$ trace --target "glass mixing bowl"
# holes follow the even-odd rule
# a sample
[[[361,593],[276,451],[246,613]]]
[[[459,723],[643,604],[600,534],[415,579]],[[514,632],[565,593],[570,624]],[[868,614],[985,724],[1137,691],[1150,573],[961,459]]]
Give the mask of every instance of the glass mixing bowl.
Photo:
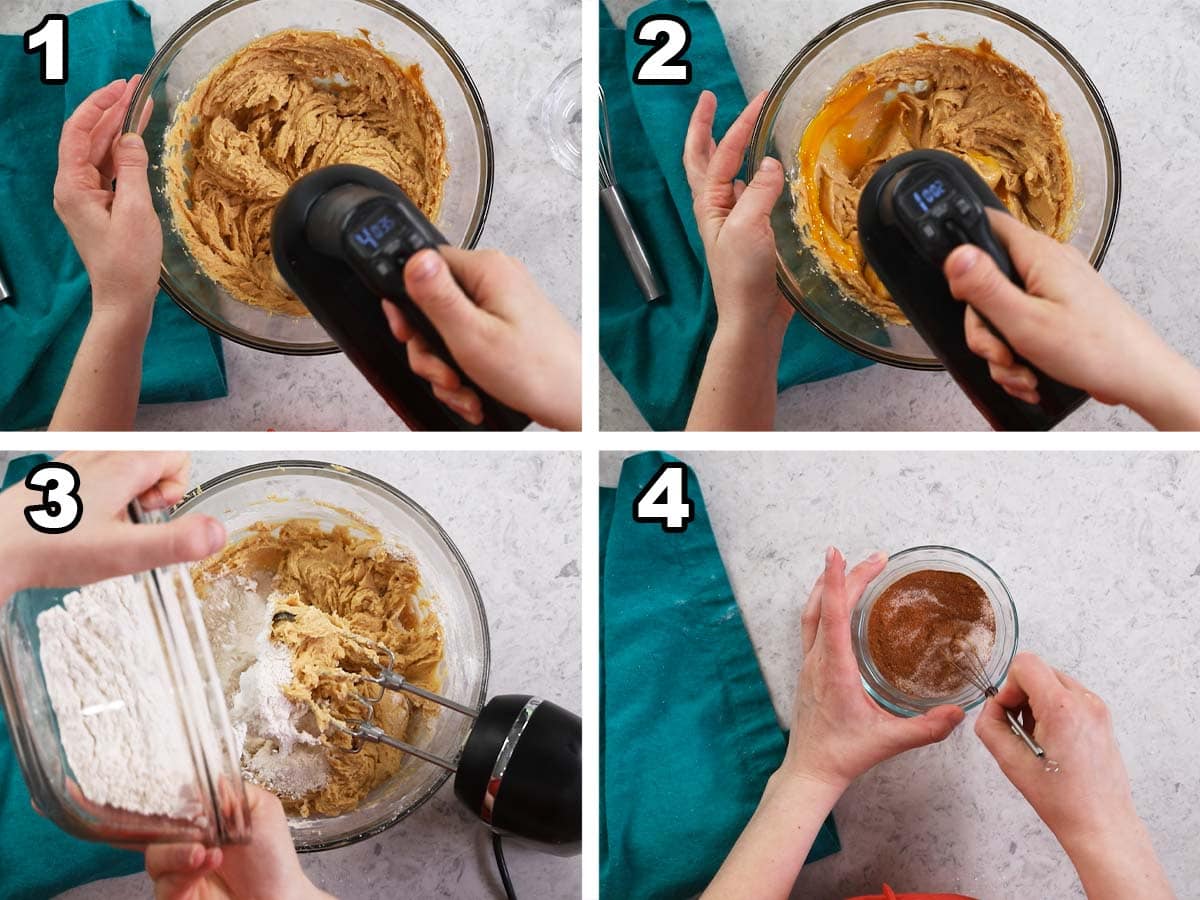
[[[494,164],[492,138],[482,100],[460,57],[427,22],[393,0],[322,0],[318,4],[288,0],[222,0],[205,9],[180,28],[157,53],[135,93],[123,129],[131,132],[139,122],[151,160],[150,179],[154,204],[163,227],[164,245],[161,286],[185,311],[223,337],[258,349],[289,355],[321,355],[339,350],[315,319],[274,314],[238,301],[203,272],[182,242],[165,192],[164,145],[179,106],[214,68],[252,40],[286,28],[331,31],[360,38],[364,30],[376,44],[402,64],[420,63],[426,88],[441,111],[446,129],[446,150],[450,171],[436,225],[451,244],[471,248],[480,237],[491,199]]]
[[[1062,117],[1065,136],[1075,165],[1076,221],[1071,241],[1098,269],[1106,254],[1116,223],[1120,194],[1120,162],[1116,136],[1101,97],[1080,65],[1060,43],[1028,19],[981,0],[888,0],[853,13],[819,34],[789,63],[770,91],[753,133],[749,171],[755,171],[766,154],[782,159],[790,182],[773,210],[779,286],[794,307],[824,334],[868,359],[904,368],[939,371],[943,366],[913,328],[884,322],[849,297],[816,261],[794,222],[794,200],[790,186],[797,178],[797,154],[805,130],[831,91],[850,70],[891,50],[914,45],[922,34],[937,42],[973,46],[986,37],[1001,55],[1033,76],[1046,94],[1052,109]]]
[[[983,665],[989,683],[998,686],[1006,676],[1018,644],[1018,625],[1016,609],[1008,590],[998,574],[987,564],[970,553],[946,546],[919,546],[891,555],[882,573],[868,587],[853,610],[851,617],[851,640],[863,684],[868,694],[885,709],[899,716],[915,716],[940,705],[955,704],[968,711],[984,701],[984,695],[977,687],[968,684],[950,696],[938,698],[916,697],[893,686],[882,676],[872,658],[866,633],[873,605],[885,590],[905,575],[924,570],[955,572],[969,576],[983,588],[995,614],[996,636],[992,652]]]
[[[257,522],[280,523],[291,518],[315,518],[327,529],[340,524],[362,533],[361,520],[382,531],[385,541],[414,554],[422,576],[422,595],[441,619],[445,640],[441,694],[478,710],[484,702],[490,663],[490,646],[485,613],[475,580],[451,539],[420,506],[388,484],[369,475],[329,463],[287,459],[239,468],[213,479],[188,493],[172,511],[173,516],[203,512],[224,522],[231,541],[241,538]],[[297,850],[318,851],[347,845],[382,832],[421,806],[446,782],[449,772],[409,755],[397,774],[366,797],[358,809],[333,817],[288,819]],[[445,708],[426,725],[416,744],[444,758],[456,759],[466,740],[473,720]]]

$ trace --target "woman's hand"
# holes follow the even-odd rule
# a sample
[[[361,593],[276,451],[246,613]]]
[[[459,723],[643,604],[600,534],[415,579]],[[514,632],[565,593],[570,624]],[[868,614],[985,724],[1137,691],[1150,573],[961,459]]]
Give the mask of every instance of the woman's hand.
[[[705,250],[718,310],[718,326],[744,327],[781,336],[794,311],[777,288],[774,235],[770,219],[771,211],[784,186],[784,171],[780,161],[766,156],[749,184],[735,180],[746,155],[755,122],[766,98],[765,91],[753,99],[717,144],[712,133],[717,104],[714,93],[705,90],[699,98],[691,119],[685,145],[683,162],[694,201],[694,213]]]
[[[879,552],[846,574],[846,561],[835,548],[828,549],[825,569],[812,591],[802,617],[803,662],[796,691],[791,741],[780,773],[791,777],[814,780],[843,791],[848,784],[877,764],[906,751],[944,740],[964,718],[964,712],[957,706],[940,706],[914,718],[900,718],[882,709],[864,691],[851,644],[850,613],[868,584],[882,572],[887,557]]]
[[[784,186],[784,172],[780,161],[766,157],[748,185],[736,179],[766,93],[758,95],[735,121],[718,145],[712,134],[716,105],[716,96],[706,90],[699,98],[689,126],[683,161],[694,202],[694,212],[705,251],[717,309],[717,325],[687,425],[689,430],[770,430],[774,420],[778,368],[785,333],[793,311],[781,294],[775,281],[775,243],[769,215]]]
[[[49,427],[53,430],[125,430],[133,427],[141,382],[143,349],[150,327],[163,249],[162,231],[152,203],[148,177],[148,154],[139,134],[118,135],[140,75],[127,81],[119,80],[91,94],[64,124],[59,149],[59,169],[54,188],[54,206],[83,261],[91,283],[91,317]]]
[[[579,338],[520,262],[497,251],[470,251],[446,246],[417,253],[405,264],[405,286],[412,301],[426,314],[463,370],[482,390],[545,426],[563,430],[580,430],[582,424],[581,351]],[[395,337],[406,343],[412,371],[429,381],[437,398],[473,424],[483,421],[479,398],[407,323],[397,305],[385,300],[382,307]]]
[[[1102,700],[1073,678],[1053,668],[1032,653],[1017,654],[996,697],[988,699],[975,723],[975,732],[1009,778],[1059,840],[1076,865],[1090,900],[1124,897],[1165,898],[1173,896],[1134,805],[1128,778],[1113,729],[1110,713]],[[1004,710],[1023,710],[1023,724],[1060,769],[1053,773],[1012,733]]]
[[[314,887],[301,868],[289,831],[282,805],[273,794],[247,783],[246,789],[250,810],[251,841],[246,844],[212,848],[190,843],[153,845],[145,850],[146,870],[154,882],[156,900],[330,900],[330,896]]]
[[[1011,394],[1030,403],[1039,399],[1034,372],[1015,362],[1012,351],[985,326],[980,314],[993,324],[1017,353],[1055,379],[1082,389],[1105,404],[1125,404],[1162,429],[1200,429],[1200,373],[1169,347],[1149,325],[1103,279],[1075,248],[1062,244],[1003,213],[989,209],[989,221],[999,241],[1006,247],[1025,285],[1024,291],[1005,278],[987,253],[969,244],[958,248],[946,259],[945,270],[953,295],[969,304],[965,322],[968,347],[987,361],[993,378]]]
[[[162,231],[152,203],[148,179],[148,155],[141,137],[135,133],[118,136],[140,76],[135,76],[127,82],[122,78],[91,94],[64,124],[59,147],[59,169],[54,188],[54,205],[86,267],[92,287],[92,314],[117,314],[148,319],[157,288],[163,248]]]
[[[82,518],[73,530],[60,534],[44,534],[33,529],[24,518],[24,508],[41,502],[41,495],[19,483],[0,494],[0,533],[5,534],[4,559],[0,566],[0,604],[16,592],[29,587],[72,587],[122,575],[137,573],[161,565],[199,560],[216,552],[225,544],[225,530],[219,521],[208,516],[191,515],[163,524],[134,524],[127,517],[127,506],[136,497],[147,510],[167,508],[182,498],[187,486],[189,461],[186,453],[107,452],[103,453],[65,453],[55,461],[70,465],[80,477],[78,493],[83,506]]]

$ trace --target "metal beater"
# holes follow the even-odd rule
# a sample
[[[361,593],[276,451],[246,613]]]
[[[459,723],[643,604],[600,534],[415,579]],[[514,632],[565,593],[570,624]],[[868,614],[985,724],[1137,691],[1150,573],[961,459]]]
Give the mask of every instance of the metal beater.
[[[599,112],[600,128],[599,141],[600,201],[608,216],[618,242],[641,291],[648,302],[661,298],[665,293],[657,276],[643,241],[637,230],[628,204],[623,192],[617,183],[611,137],[611,126],[604,89],[599,87]]]
[[[985,697],[992,698],[998,694],[998,690],[990,681],[983,662],[974,648],[961,639],[956,639],[948,646],[952,661],[969,683],[983,693]],[[1013,734],[1021,740],[1037,758],[1043,760],[1043,767],[1046,772],[1056,773],[1060,771],[1059,764],[1047,756],[1045,750],[1029,733],[1012,710],[1005,709],[1005,714]]]
[[[344,630],[358,656],[351,664],[355,670],[340,673],[357,687],[350,700],[361,709],[361,716],[348,718],[326,703],[321,706],[330,716],[332,728],[350,737],[345,752],[360,753],[366,743],[380,743],[409,754],[454,774],[454,791],[464,805],[496,833],[511,834],[544,844],[554,853],[577,853],[581,845],[582,815],[582,730],[580,717],[542,698],[523,694],[495,695],[478,710],[412,684],[395,669],[396,655],[384,644]],[[456,760],[447,759],[388,734],[374,722],[375,707],[389,690],[404,692],[467,716],[474,722]],[[275,613],[275,620],[296,619],[293,613],[282,610]],[[502,872],[502,855],[495,843]]]

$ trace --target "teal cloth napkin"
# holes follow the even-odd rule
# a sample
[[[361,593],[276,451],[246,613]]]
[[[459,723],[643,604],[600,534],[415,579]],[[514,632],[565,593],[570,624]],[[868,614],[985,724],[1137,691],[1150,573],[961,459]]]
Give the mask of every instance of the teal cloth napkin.
[[[0,355],[0,427],[13,430],[45,426],[51,418],[90,315],[90,288],[84,266],[52,207],[53,184],[57,173],[57,145],[64,121],[91,92],[115,79],[142,72],[154,52],[149,15],[131,0],[116,0],[77,11],[68,18],[68,84],[47,86],[39,81],[40,56],[24,54],[22,35],[0,35],[0,116],[6,125],[0,147],[0,195],[14,200],[0,220],[0,262],[15,298],[0,304],[0,332],[4,337],[4,353]],[[228,393],[219,338],[179,309],[165,294],[158,295],[144,355],[141,402],[152,403],[211,399]],[[37,21],[14,23],[5,17],[8,27],[33,28]]]
[[[0,820],[3,824],[3,838],[0,842],[0,896],[8,900],[44,900],[83,883],[131,874],[143,868],[143,857],[139,854],[76,839],[34,812],[13,748],[3,709],[0,705]],[[14,459],[8,465],[3,484],[4,488],[21,482],[33,467],[50,458],[39,454]],[[8,597],[0,597],[0,604],[9,601]]]
[[[603,212],[600,225],[600,347],[603,357],[653,429],[678,430],[685,426],[716,324],[716,309],[681,159],[688,122],[700,91],[710,89],[718,96],[715,136],[721,137],[747,102],[726,48],[720,24],[703,0],[658,0],[630,15],[625,32],[616,28],[603,4],[600,10],[600,78],[608,101],[616,172],[634,210],[640,233],[667,289],[667,296],[649,305],[639,291]],[[631,70],[650,48],[632,40],[637,23],[652,15],[674,14],[688,22],[693,39],[685,57],[692,62],[694,76],[692,85],[632,85]],[[836,376],[869,365],[868,361],[834,343],[797,314],[787,333],[778,378],[779,389]]]
[[[684,533],[665,533],[658,525],[633,522],[633,500],[670,457],[660,453],[645,453],[626,460],[617,489],[602,489],[600,499],[600,687],[601,691],[600,854],[602,897],[625,900],[687,897],[701,891],[714,875],[756,807],[767,780],[783,759],[786,743],[724,569],[696,477],[688,470],[688,497],[695,503],[695,518]],[[820,829],[808,859],[813,862],[841,849],[831,816]]]

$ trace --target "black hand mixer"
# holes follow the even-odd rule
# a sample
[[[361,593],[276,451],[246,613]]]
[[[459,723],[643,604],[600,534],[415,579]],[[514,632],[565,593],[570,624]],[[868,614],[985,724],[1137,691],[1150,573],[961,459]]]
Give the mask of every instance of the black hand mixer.
[[[342,750],[357,754],[367,742],[387,745],[453,773],[455,794],[470,811],[493,830],[493,845],[507,893],[512,896],[499,839],[502,834],[523,838],[561,856],[580,852],[582,819],[582,730],[580,717],[547,700],[524,694],[496,695],[478,710],[411,683],[395,668],[395,653],[378,642],[347,631],[350,651],[338,676],[352,685],[348,701],[335,707],[325,702],[331,728],[345,736]],[[457,759],[448,759],[388,733],[375,722],[375,707],[390,692],[404,692],[475,720]],[[276,620],[292,615],[284,610],[276,613]]]
[[[274,212],[271,236],[274,263],[289,288],[408,426],[416,430],[522,430],[530,419],[485,393],[465,375],[430,320],[407,296],[403,271],[408,259],[422,249],[435,249],[449,243],[394,182],[372,169],[353,165],[337,165],[319,169],[296,181]],[[391,335],[381,304],[384,297],[398,305],[410,327],[424,338],[434,353],[450,365],[481,400],[483,422],[476,427],[438,400],[428,382],[412,371],[405,347]]]
[[[997,196],[968,164],[945,151],[919,150],[903,154],[888,162],[872,177],[861,196],[858,213],[859,237],[866,259],[918,333],[987,420],[997,430],[1049,430],[1086,401],[1086,393],[1056,381],[1014,353],[1015,362],[1030,369],[1036,375],[1039,403],[1031,404],[1011,396],[991,378],[987,362],[972,352],[965,341],[964,304],[954,299],[942,270],[945,260],[957,246],[969,243],[982,248],[1013,283],[1024,288],[1008,254],[992,232],[985,209],[1006,210]]]

